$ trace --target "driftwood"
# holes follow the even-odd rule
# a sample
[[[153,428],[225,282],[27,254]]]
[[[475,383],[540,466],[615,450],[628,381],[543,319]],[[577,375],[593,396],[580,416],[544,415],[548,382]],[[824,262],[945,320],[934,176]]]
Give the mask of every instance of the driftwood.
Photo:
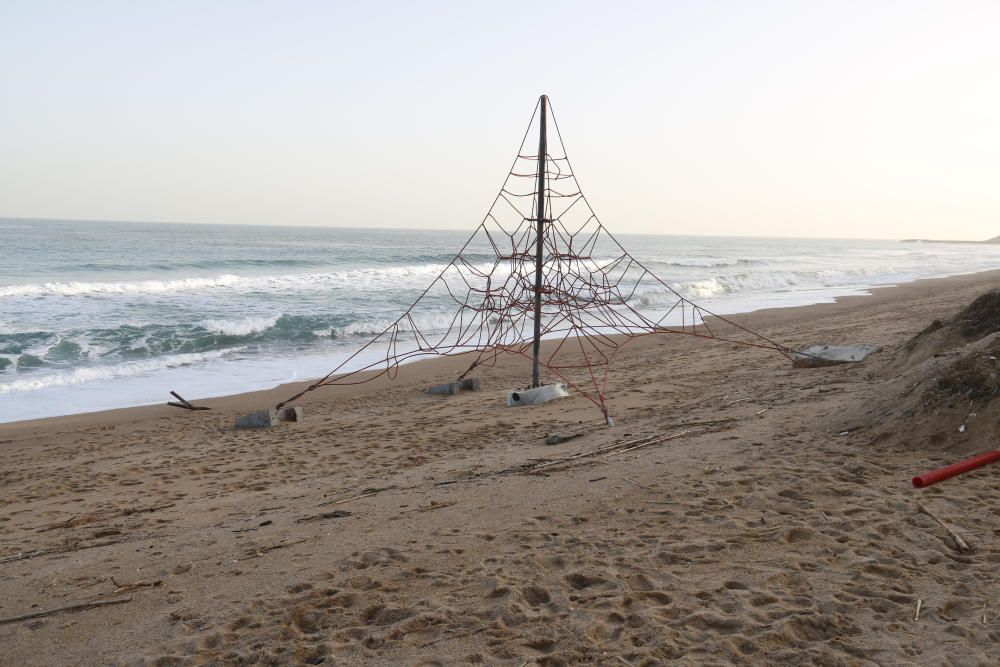
[[[133,598],[119,598],[121,599],[94,601],[77,604],[18,616],[0,619],[0,625],[50,616],[58,613],[74,611],[81,611],[104,606],[120,604],[130,602]]]
[[[35,557],[60,553],[65,553],[106,546],[126,542],[133,541],[141,538],[124,538],[126,539],[111,540],[81,545],[77,543],[72,545],[46,549],[41,549],[12,555],[0,558],[0,564],[31,559]]]
[[[126,508],[122,510],[100,511],[90,514],[82,515],[75,515],[66,520],[42,525],[35,528],[36,532],[43,532],[63,528],[68,528],[87,523],[92,523],[95,521],[122,516],[130,516],[134,514],[149,513],[175,506],[175,503],[166,503],[168,504],[134,508]]]
[[[189,410],[210,410],[211,408],[203,406],[195,406],[174,391],[170,391],[170,394],[177,398],[179,402],[172,401],[168,401],[167,404],[168,405]]]
[[[623,442],[616,442],[596,449],[583,452],[567,457],[532,465],[522,470],[526,473],[531,474],[557,466],[575,464],[578,460],[599,456],[609,456],[627,453],[642,448],[662,443],[669,440],[686,435],[691,432],[686,430],[681,432],[665,436],[654,435]]]
[[[406,510],[400,514],[419,512],[424,512],[431,511],[455,505],[457,502],[437,502],[432,500],[430,505]]]
[[[483,626],[464,632],[458,633],[435,639],[420,645],[420,648],[425,648],[436,644],[454,639],[464,638],[481,632],[489,627],[489,625],[483,625]]]
[[[366,490],[360,494],[345,499],[324,501],[318,504],[317,506],[335,505],[344,504],[356,500],[371,497],[384,490],[388,490],[388,488],[383,489],[374,489]]]
[[[636,486],[649,490],[656,490],[653,487],[640,483],[628,477],[623,477],[624,481],[628,482]]]
[[[934,514],[925,506],[921,503],[917,501],[917,506],[919,511],[936,521],[946,532],[952,540],[958,551],[969,551],[970,547],[958,534],[958,533],[945,522]]]
[[[308,541],[307,539],[301,539],[295,541],[266,546],[253,549],[245,556],[234,560],[241,561],[248,560],[263,556],[265,553],[290,547]]]
[[[347,517],[353,514],[350,512],[339,510],[335,511],[303,517],[296,519],[296,523],[301,523],[319,520],[328,519]]]
[[[149,582],[144,580],[140,580],[131,584],[122,585],[115,581],[114,577],[110,577],[111,582],[118,588],[107,595],[110,596],[115,596],[131,592],[145,588],[161,587],[163,580],[156,580]]]

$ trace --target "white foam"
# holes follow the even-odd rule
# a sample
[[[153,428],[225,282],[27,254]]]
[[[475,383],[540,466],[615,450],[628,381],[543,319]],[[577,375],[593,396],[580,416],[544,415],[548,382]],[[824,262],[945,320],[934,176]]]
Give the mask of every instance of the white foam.
[[[358,290],[424,286],[447,269],[453,273],[458,270],[445,264],[425,264],[419,265],[355,269],[342,271],[252,276],[242,276],[231,274],[208,277],[196,277],[172,280],[152,280],[132,282],[50,282],[34,284],[0,286],[0,298],[53,296],[70,297],[92,295],[137,295],[214,290],[229,290],[241,292],[256,291],[276,292],[294,290],[324,290],[337,287],[351,287]],[[493,266],[492,262],[475,266],[478,271],[489,272]]]
[[[248,317],[240,320],[208,319],[199,322],[199,326],[213,333],[234,336],[243,336],[263,332],[275,326],[282,314],[278,314],[271,317]]]
[[[155,294],[159,293],[225,287],[232,287],[239,284],[243,279],[235,275],[228,274],[209,278],[190,278],[164,281],[156,280],[133,282],[52,282],[37,284],[17,285],[0,287],[0,297],[35,296],[76,296],[92,294]]]
[[[160,371],[197,364],[237,353],[246,348],[240,347],[199,353],[192,353],[169,355],[148,360],[125,362],[121,364],[78,368],[72,371],[55,373],[32,373],[23,379],[19,378],[9,382],[0,383],[0,395],[35,391],[45,389],[147,375]]]

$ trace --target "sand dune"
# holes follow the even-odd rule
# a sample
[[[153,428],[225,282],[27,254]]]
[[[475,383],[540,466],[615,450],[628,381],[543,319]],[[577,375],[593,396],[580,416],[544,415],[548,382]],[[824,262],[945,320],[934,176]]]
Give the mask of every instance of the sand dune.
[[[753,313],[740,321],[789,344],[872,342],[885,347],[866,364],[797,370],[777,354],[684,338],[647,338],[625,349],[608,392],[617,427],[606,428],[593,404],[576,397],[533,408],[503,408],[504,390],[524,383],[525,363],[511,359],[481,373],[484,391],[448,397],[424,395],[422,387],[450,379],[467,365],[457,358],[405,367],[396,381],[314,392],[303,400],[307,421],[259,431],[234,431],[233,417],[288,396],[292,388],[206,401],[214,410],[192,414],[163,406],[0,426],[2,501],[0,512],[0,616],[9,617],[85,602],[130,598],[129,602],[0,625],[0,663],[12,665],[403,664],[604,665],[701,664],[995,664],[1000,648],[1000,509],[995,508],[1000,470],[988,468],[919,492],[908,485],[912,475],[997,441],[997,406],[984,395],[962,434],[950,421],[968,415],[945,386],[926,384],[938,365],[987,356],[993,342],[950,340],[941,351],[918,355],[910,341],[937,318],[945,329],[963,306],[997,283],[994,273],[915,283],[824,306]],[[970,549],[962,551],[936,520],[918,510],[917,500],[964,538]],[[582,434],[557,446],[544,443],[552,432]],[[918,400],[904,398],[920,382]],[[945,397],[928,404],[930,390]]]

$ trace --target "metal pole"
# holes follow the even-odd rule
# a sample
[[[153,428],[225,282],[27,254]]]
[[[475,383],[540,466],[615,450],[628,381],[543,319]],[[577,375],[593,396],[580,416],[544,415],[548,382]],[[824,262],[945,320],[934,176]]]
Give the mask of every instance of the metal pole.
[[[542,299],[543,264],[544,254],[545,181],[547,149],[546,131],[547,97],[543,94],[540,98],[540,118],[536,197],[536,262],[535,285],[533,353],[532,372],[532,387],[540,387],[540,376],[539,369]]]

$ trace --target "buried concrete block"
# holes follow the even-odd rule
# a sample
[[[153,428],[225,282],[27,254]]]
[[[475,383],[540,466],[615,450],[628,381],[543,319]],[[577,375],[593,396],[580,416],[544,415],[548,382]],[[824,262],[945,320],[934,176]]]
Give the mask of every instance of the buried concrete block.
[[[815,345],[793,353],[793,368],[806,368],[819,367],[849,363],[859,363],[871,354],[880,350],[881,346],[870,344],[836,346],[828,345]]]
[[[434,395],[454,395],[458,393],[460,389],[460,383],[456,382],[442,384],[433,386],[427,389],[426,393]]]
[[[304,417],[304,412],[302,407],[296,406],[290,406],[282,409],[278,415],[278,419],[283,422],[302,422]]]
[[[481,383],[479,378],[468,378],[455,382],[451,382],[430,387],[425,392],[433,395],[453,395],[458,394],[461,390],[472,391],[479,391],[481,387]]]
[[[566,397],[570,395],[566,390],[565,384],[557,384],[547,385],[529,389],[512,391],[507,393],[507,403],[508,407],[512,407],[541,404],[556,399]]]
[[[279,421],[277,411],[272,408],[252,413],[236,419],[235,423],[235,427],[239,429],[250,428],[265,428],[277,425]]]

